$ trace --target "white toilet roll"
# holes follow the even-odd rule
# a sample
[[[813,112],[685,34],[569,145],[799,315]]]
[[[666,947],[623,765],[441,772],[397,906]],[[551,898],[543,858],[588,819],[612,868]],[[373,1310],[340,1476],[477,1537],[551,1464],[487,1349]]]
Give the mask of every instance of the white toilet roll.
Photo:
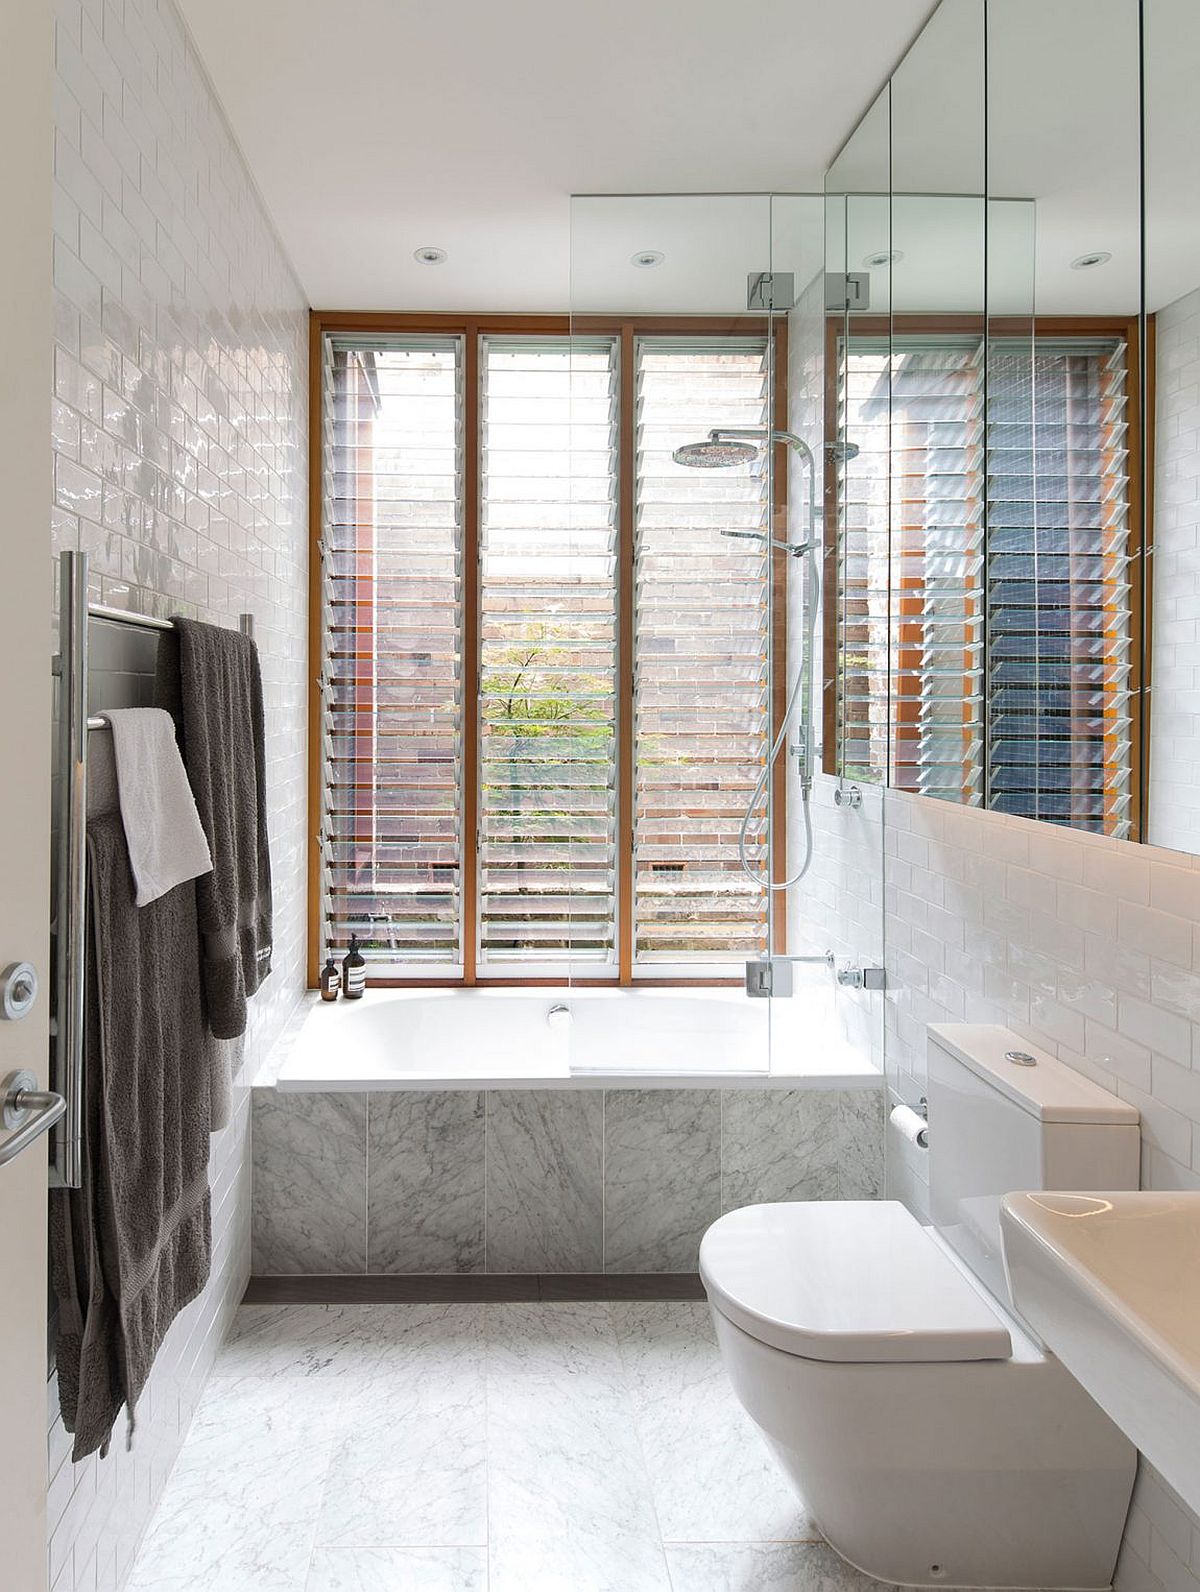
[[[895,1107],[891,1113],[891,1122],[907,1141],[924,1150],[928,1150],[928,1124],[925,1118],[909,1106],[901,1104]]]

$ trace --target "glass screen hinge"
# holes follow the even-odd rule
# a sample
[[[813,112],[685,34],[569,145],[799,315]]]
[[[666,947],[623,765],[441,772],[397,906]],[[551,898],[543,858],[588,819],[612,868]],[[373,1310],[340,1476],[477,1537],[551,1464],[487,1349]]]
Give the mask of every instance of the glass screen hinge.
[[[745,988],[747,996],[754,998],[778,998],[791,996],[794,992],[793,968],[795,964],[823,964],[832,970],[835,963],[834,952],[827,951],[819,954],[790,956],[782,955],[749,958],[745,964]]]

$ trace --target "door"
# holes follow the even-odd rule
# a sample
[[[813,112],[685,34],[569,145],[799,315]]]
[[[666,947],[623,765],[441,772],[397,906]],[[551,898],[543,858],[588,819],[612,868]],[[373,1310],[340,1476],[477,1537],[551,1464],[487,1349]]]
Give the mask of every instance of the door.
[[[0,783],[0,968],[22,960],[35,965],[41,987],[30,1014],[20,1020],[0,1020],[0,1079],[16,1069],[29,1069],[46,1088],[49,977],[50,535],[51,248],[52,30],[49,0],[21,0],[21,4],[0,4],[0,300],[5,310],[3,369],[0,373]],[[0,1513],[4,1586],[34,1592],[45,1589],[47,1135],[43,1135],[0,1171]]]

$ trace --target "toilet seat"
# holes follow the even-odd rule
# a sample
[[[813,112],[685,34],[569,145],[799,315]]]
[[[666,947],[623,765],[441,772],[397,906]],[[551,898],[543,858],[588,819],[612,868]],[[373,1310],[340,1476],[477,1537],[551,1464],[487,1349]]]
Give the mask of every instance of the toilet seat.
[[[911,1213],[897,1201],[838,1201],[762,1204],[731,1211],[707,1230],[700,1248],[700,1271],[711,1305],[736,1326],[766,1345],[809,1360],[840,1362],[944,1362],[1010,1359],[1014,1346],[1006,1323]]]

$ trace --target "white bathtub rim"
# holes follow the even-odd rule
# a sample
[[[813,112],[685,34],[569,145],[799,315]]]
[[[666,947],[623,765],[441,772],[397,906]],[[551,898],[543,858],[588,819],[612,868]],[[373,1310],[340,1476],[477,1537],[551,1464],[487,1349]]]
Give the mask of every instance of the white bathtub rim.
[[[712,1088],[735,1089],[882,1089],[885,1075],[865,1052],[832,1035],[809,1036],[813,1054],[805,1064],[770,1071],[745,1068],[699,1067],[572,1068],[555,1057],[541,1057],[535,1065],[449,1066],[386,1071],[374,1064],[354,1064],[354,1057],[330,1058],[313,1056],[315,1030],[336,1028],[340,1014],[311,991],[304,994],[253,1082],[255,1087],[274,1087],[283,1092],[369,1092],[503,1089]],[[365,1000],[390,1006],[435,995],[441,998],[533,999],[609,999],[631,996],[639,1002],[684,997],[723,1004],[746,999],[738,991],[723,989],[616,990],[528,989],[449,991],[418,989],[369,992]],[[781,1018],[801,1015],[790,1004],[776,1011]]]

